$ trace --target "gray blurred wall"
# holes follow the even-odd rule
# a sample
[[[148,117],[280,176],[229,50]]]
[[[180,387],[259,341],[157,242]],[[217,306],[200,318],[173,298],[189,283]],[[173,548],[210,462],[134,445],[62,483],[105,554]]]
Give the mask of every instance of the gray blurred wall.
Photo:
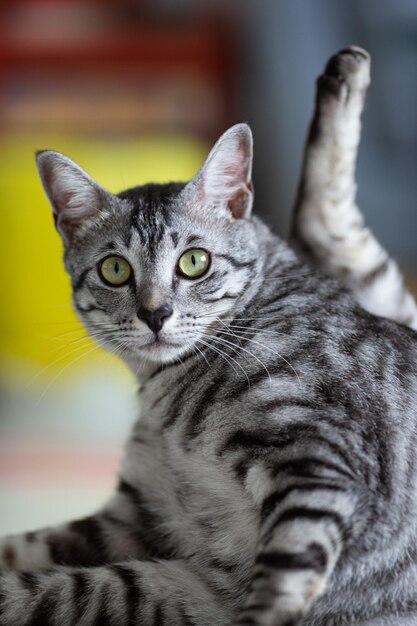
[[[243,117],[250,121],[255,134],[255,183],[257,207],[279,234],[286,234],[297,181],[306,129],[312,112],[315,79],[320,72],[326,59],[335,51],[350,44],[357,44],[369,50],[372,56],[372,81],[364,117],[364,128],[358,167],[358,200],[369,224],[392,253],[405,264],[417,266],[417,1],[410,0],[243,0],[246,9],[245,30],[245,73],[242,81]]]

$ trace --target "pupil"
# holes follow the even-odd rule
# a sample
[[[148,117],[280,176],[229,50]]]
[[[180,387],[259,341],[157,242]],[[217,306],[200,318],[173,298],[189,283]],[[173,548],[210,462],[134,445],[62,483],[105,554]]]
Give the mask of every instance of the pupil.
[[[194,253],[191,257],[192,264],[195,266],[196,265],[196,261]]]
[[[119,264],[117,261],[114,266],[114,269],[116,274],[119,273]]]

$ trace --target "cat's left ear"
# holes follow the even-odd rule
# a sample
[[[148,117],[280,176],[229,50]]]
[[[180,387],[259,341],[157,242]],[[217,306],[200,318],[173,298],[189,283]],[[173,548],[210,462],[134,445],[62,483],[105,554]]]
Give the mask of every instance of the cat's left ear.
[[[36,152],[37,165],[44,189],[52,206],[55,224],[66,245],[70,245],[76,239],[78,231],[85,221],[99,214],[111,201],[111,194],[104,189],[81,168],[74,162],[63,154],[50,150]]]
[[[202,167],[191,183],[193,190],[198,196],[199,203],[203,205],[210,205],[228,210],[232,217],[237,219],[250,217],[254,195],[252,180],[253,141],[250,127],[245,122],[230,127],[220,138],[212,149]]]

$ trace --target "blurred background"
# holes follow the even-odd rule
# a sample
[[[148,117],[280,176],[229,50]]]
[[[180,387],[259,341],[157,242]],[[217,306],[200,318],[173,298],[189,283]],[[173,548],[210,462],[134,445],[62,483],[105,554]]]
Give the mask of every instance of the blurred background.
[[[0,534],[28,529],[90,513],[104,500],[114,483],[122,446],[136,411],[135,383],[118,360],[96,348],[85,336],[72,311],[68,278],[63,271],[61,242],[54,229],[48,204],[37,176],[33,152],[48,147],[68,154],[111,192],[149,181],[187,180],[197,171],[213,141],[232,123],[249,120],[255,136],[254,178],[257,210],[279,235],[286,235],[298,177],[304,139],[313,105],[314,82],[329,55],[351,43],[365,47],[373,54],[372,84],[366,107],[358,176],[359,202],[371,227],[406,270],[411,286],[417,274],[417,3],[413,0],[201,0],[16,0],[0,5],[0,233],[1,301]]]

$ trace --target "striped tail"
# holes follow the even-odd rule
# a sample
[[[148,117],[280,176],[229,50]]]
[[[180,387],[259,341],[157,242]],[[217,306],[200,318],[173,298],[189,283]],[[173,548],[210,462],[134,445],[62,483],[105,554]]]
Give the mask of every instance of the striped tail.
[[[339,277],[353,293],[360,304],[371,313],[392,319],[417,330],[417,307],[414,299],[406,287],[403,278],[397,265],[365,225],[364,220],[355,202],[356,191],[355,168],[361,128],[361,116],[367,88],[370,81],[370,58],[368,53],[360,48],[350,47],[332,57],[317,82],[316,106],[305,149],[303,168],[294,214],[292,235],[294,243],[307,258],[330,275]]]

